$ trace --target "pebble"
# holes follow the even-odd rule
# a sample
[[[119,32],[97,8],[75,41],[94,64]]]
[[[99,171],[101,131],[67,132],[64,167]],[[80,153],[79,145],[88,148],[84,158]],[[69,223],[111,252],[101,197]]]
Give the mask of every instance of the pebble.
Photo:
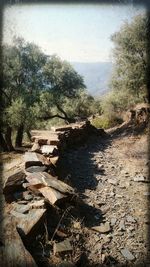
[[[43,172],[47,170],[47,167],[45,166],[32,166],[27,168],[26,167],[26,171],[31,173],[38,172]]]
[[[120,183],[119,186],[121,189],[125,189],[126,187],[127,186],[123,183]]]
[[[131,260],[131,261],[135,259],[135,258],[131,252],[126,248],[125,248],[121,250],[121,252],[125,259],[126,258],[127,260]]]
[[[135,223],[136,221],[133,217],[129,215],[129,216],[126,217],[127,222]]]
[[[137,175],[132,179],[136,182],[144,182],[146,180],[144,176],[141,174]]]
[[[33,198],[33,197],[28,191],[24,191],[26,192],[23,192],[23,198],[26,200],[32,200]]]
[[[115,179],[108,179],[108,181],[110,184],[117,185],[118,183],[119,182]]]
[[[106,233],[110,231],[111,230],[109,222],[105,222],[107,223],[102,224],[99,226],[92,227],[92,229],[98,232],[102,233]]]
[[[114,226],[116,223],[117,219],[116,218],[112,218],[111,221],[111,226]]]
[[[126,230],[124,222],[124,220],[121,220],[119,224],[119,230],[124,231]]]

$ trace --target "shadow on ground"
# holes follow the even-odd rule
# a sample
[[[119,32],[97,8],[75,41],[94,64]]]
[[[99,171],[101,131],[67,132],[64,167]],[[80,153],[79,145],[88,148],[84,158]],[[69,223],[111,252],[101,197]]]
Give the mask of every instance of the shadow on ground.
[[[91,137],[90,137],[86,144],[82,146],[70,149],[64,152],[58,164],[58,173],[59,179],[61,179],[68,183],[74,188],[76,189],[77,193],[81,194],[85,192],[86,189],[93,190],[97,188],[98,182],[96,178],[97,175],[99,175],[103,178],[105,175],[104,171],[98,168],[97,162],[93,160],[93,157],[95,153],[101,153],[99,154],[100,158],[102,156],[100,154],[110,145],[111,145],[111,138],[109,137],[100,137],[95,136]]]

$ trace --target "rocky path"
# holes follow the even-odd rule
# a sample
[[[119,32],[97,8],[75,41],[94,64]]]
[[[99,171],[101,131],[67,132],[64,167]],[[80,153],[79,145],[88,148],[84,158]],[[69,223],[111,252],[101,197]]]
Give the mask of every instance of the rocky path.
[[[64,154],[60,167],[60,174],[68,175],[66,180],[76,189],[85,205],[81,214],[81,223],[76,234],[81,235],[84,240],[84,244],[82,248],[84,256],[79,261],[78,266],[144,266],[150,266],[149,256],[148,235],[148,227],[149,223],[148,212],[148,204],[150,196],[150,192],[148,180],[148,145],[146,136],[139,137],[127,136],[112,136],[104,140],[97,138],[89,142],[85,146],[70,150]]]

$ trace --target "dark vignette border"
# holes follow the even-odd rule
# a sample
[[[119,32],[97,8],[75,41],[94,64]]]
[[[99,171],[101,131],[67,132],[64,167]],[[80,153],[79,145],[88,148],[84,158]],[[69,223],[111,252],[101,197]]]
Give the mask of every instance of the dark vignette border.
[[[64,3],[70,4],[69,3],[79,4],[81,3],[88,4],[114,4],[112,5],[119,4],[119,5],[126,4],[131,4],[135,5],[139,4],[145,5],[147,12],[148,23],[147,28],[147,54],[148,64],[146,73],[147,77],[147,87],[149,102],[150,104],[150,0],[54,0],[42,0],[0,0],[0,93],[3,83],[3,71],[2,52],[3,54],[2,47],[2,43],[3,21],[3,9],[8,3],[8,5],[21,4],[48,4],[55,3],[59,4]],[[147,259],[150,263],[150,205],[149,207],[150,202],[148,199],[147,203],[148,215],[148,228],[147,237],[148,245],[147,256],[146,261]],[[2,182],[0,177],[0,203],[2,203],[2,194],[1,196],[2,188]],[[3,210],[0,204],[0,222],[3,218]],[[149,137],[148,147],[149,155],[148,159],[150,160],[150,139]],[[137,267],[141,267],[142,261],[141,263],[139,259],[139,263],[136,265],[131,265]],[[1,104],[2,102],[1,92],[0,95],[0,111],[2,106]],[[149,167],[149,183],[150,181],[150,165]],[[126,265],[120,265],[120,267],[125,267],[128,265],[124,264]],[[3,266],[3,263],[0,262],[0,266]],[[150,191],[150,182],[148,185]],[[150,136],[150,128],[149,131],[148,135]],[[150,264],[148,262],[148,265],[146,263],[146,267]],[[98,267],[102,267],[104,265],[102,265]],[[90,266],[94,267],[94,265]],[[0,231],[1,233],[1,228]],[[31,266],[26,266],[29,267]],[[85,266],[80,266],[83,267]]]

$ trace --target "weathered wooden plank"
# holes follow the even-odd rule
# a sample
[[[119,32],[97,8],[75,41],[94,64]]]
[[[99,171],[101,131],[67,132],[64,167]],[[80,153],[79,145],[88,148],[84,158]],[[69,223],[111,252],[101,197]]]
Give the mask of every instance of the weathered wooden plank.
[[[0,230],[0,240],[2,244],[0,247],[0,266],[11,267],[16,267],[14,266],[23,267],[37,267],[37,266],[31,255],[26,249],[24,246],[22,241],[16,229],[16,224],[12,216],[7,216],[1,221]]]
[[[8,194],[12,193],[16,191],[19,191],[22,187],[22,185],[25,180],[26,175],[25,174],[24,172],[19,170],[19,172],[17,169],[16,173],[15,173],[11,175],[7,178],[3,187],[3,192],[4,194]]]
[[[39,166],[46,165],[50,165],[50,162],[42,155],[38,153],[32,152],[26,152],[24,156],[25,166],[25,168],[27,168],[31,166]]]
[[[53,188],[61,192],[62,193],[70,193],[70,194],[74,193],[74,189],[70,186],[63,182],[57,179],[57,177],[53,177],[53,176],[45,172],[37,172],[39,173],[34,173],[27,175],[26,180],[32,185],[38,185],[48,186]]]
[[[44,188],[40,188],[39,190],[42,194],[52,205],[55,204],[56,201],[58,200],[66,197],[67,196],[54,189],[49,187],[42,187]]]

